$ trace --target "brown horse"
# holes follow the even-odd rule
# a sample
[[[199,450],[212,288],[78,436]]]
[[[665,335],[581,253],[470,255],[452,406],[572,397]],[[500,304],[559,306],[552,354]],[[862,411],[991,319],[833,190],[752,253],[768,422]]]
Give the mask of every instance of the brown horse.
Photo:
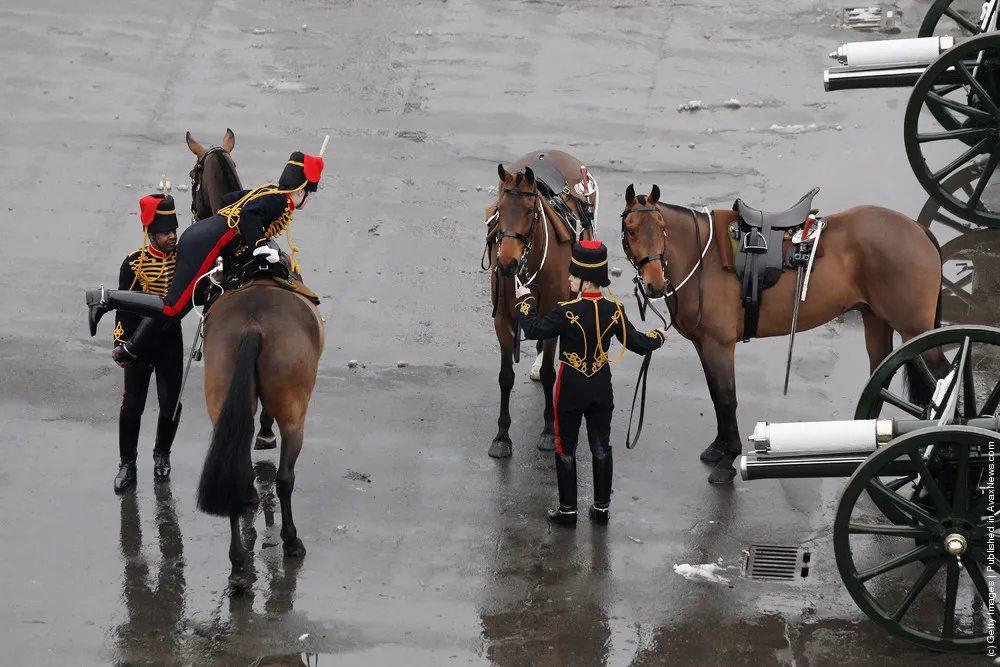
[[[325,341],[324,322],[312,301],[267,279],[259,279],[251,286],[222,294],[212,306],[205,319],[204,344],[206,405],[214,428],[198,487],[198,508],[208,514],[229,517],[231,530],[230,559],[233,567],[229,582],[235,590],[245,587],[246,552],[240,537],[238,519],[254,496],[251,450],[257,401],[276,419],[282,437],[276,483],[282,518],[281,536],[286,557],[303,557],[305,550],[292,519],[291,498],[295,480],[294,467],[302,448],[306,415]]]
[[[231,530],[230,558],[232,565],[230,584],[237,591],[247,586],[247,554],[240,537],[238,520],[246,507],[256,499],[250,446],[254,436],[254,416],[259,402],[269,422],[261,418],[262,436],[276,420],[281,436],[276,484],[282,518],[281,536],[285,556],[299,558],[306,552],[294,524],[290,503],[295,479],[294,468],[303,444],[305,419],[325,341],[324,322],[314,302],[308,297],[284,288],[268,278],[257,277],[250,286],[233,289],[230,285],[211,306],[204,320],[205,395],[208,412],[214,428],[198,487],[198,508],[208,514],[229,517]],[[241,187],[229,153],[235,142],[230,129],[221,148],[206,150],[187,133],[188,145],[199,159],[193,172],[192,211],[218,210],[220,195]]]
[[[221,198],[225,194],[243,189],[231,152],[235,145],[235,135],[228,127],[221,144],[206,149],[187,131],[186,138],[188,147],[197,158],[195,165],[190,172],[193,223],[216,214],[221,207]],[[260,450],[272,449],[276,447],[276,436],[273,430],[274,418],[263,409],[260,418],[260,427],[255,444],[255,449]]]
[[[650,196],[635,196],[633,185],[628,185],[622,217],[622,247],[636,270],[636,287],[649,298],[665,297],[674,327],[693,344],[700,358],[717,418],[718,436],[701,454],[701,461],[715,464],[709,483],[731,483],[736,473],[733,463],[743,450],[737,422],[734,362],[736,342],[746,340],[741,281],[733,270],[734,252],[729,228],[739,226],[740,213],[735,208],[704,211],[659,202],[659,188],[654,184]],[[904,341],[940,325],[941,258],[938,243],[926,228],[898,212],[875,206],[858,206],[820,218],[827,224],[822,229],[805,301],[800,303],[796,332],[813,329],[846,312],[857,309],[863,320],[866,346],[872,372],[892,350],[894,331]],[[761,293],[755,337],[790,335],[797,280],[796,270],[784,269],[773,284]],[[781,246],[781,229],[792,230],[806,222],[811,207],[811,195],[790,210],[757,218],[772,221]],[[910,399],[925,408],[932,392],[911,366],[906,376]],[[925,353],[924,360],[935,377],[943,377],[949,366],[940,348]]]
[[[564,152],[555,151],[534,151],[521,157],[508,170],[498,163],[498,200],[487,209],[487,255],[496,246],[490,260],[493,320],[501,354],[499,381],[501,400],[498,431],[488,451],[491,458],[511,457],[509,398],[514,382],[513,359],[519,357],[520,340],[514,307],[515,276],[532,290],[538,301],[541,316],[561,301],[569,300],[571,296],[568,280],[572,243],[577,239],[594,239],[592,222],[596,215],[597,194],[596,181],[588,175],[584,184],[585,169],[578,159]],[[535,348],[543,354],[540,375],[545,397],[544,426],[537,444],[538,450],[549,451],[555,450],[555,436],[553,390],[556,377],[554,362],[557,341],[553,339],[537,343]]]

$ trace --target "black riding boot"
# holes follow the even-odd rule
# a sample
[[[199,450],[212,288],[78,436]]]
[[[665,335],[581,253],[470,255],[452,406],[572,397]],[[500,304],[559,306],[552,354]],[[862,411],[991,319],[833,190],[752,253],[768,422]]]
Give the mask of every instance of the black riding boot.
[[[86,303],[89,309],[88,316],[88,321],[91,337],[96,335],[98,322],[104,314],[112,310],[119,309],[147,316],[153,317],[161,315],[163,310],[163,298],[153,294],[124,290],[105,290],[102,286],[101,290],[86,290]]]
[[[589,515],[592,521],[599,524],[607,524],[610,517],[610,506],[613,465],[612,449],[608,448],[603,456],[593,456],[593,471],[594,503],[589,510]]]
[[[139,419],[122,416],[119,421],[119,433],[120,467],[114,482],[114,493],[121,493],[132,487],[136,481],[136,464],[138,441],[141,423]]]
[[[577,477],[575,457],[560,454],[556,451],[555,456],[558,490],[560,506],[558,509],[550,509],[547,513],[549,519],[555,523],[563,525],[575,525],[577,521]]]
[[[157,434],[153,452],[154,466],[154,479],[158,482],[164,482],[169,480],[171,469],[169,458],[172,444],[179,424],[179,420],[182,409],[182,405],[178,407],[176,420],[172,420],[173,414],[161,412],[158,419]]]

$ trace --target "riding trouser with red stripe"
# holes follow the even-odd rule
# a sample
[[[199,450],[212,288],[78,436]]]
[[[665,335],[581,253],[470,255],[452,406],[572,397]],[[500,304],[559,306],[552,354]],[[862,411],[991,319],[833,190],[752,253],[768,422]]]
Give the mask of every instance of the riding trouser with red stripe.
[[[554,391],[557,479],[559,486],[560,504],[565,507],[576,507],[576,464],[575,457],[581,423],[585,417],[588,438],[593,460],[594,488],[594,500],[597,507],[606,508],[610,501],[613,464],[610,442],[611,423],[614,410],[614,401],[610,369],[606,366],[593,376],[588,377],[561,362]]]
[[[172,284],[164,298],[148,293],[120,290],[112,290],[106,294],[107,307],[136,313],[147,317],[138,326],[130,341],[126,343],[127,349],[137,356],[141,356],[147,343],[153,338],[156,331],[183,318],[192,307],[192,296],[197,280],[214,267],[217,257],[238,234],[237,228],[230,229],[224,217],[216,215],[198,222],[186,228],[179,238],[176,250],[176,262]]]

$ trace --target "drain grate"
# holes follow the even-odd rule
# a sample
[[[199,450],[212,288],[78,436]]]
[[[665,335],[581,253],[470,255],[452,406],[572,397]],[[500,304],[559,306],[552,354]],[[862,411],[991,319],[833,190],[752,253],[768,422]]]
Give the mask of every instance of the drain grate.
[[[811,554],[793,546],[769,545],[756,544],[749,547],[745,570],[748,578],[756,580],[779,581],[790,581],[808,576]]]

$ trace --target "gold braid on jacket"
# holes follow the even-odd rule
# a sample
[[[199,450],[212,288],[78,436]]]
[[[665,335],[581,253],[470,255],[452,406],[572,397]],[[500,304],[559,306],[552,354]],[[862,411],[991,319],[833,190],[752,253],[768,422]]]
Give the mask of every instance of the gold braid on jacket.
[[[255,199],[272,194],[289,194],[298,190],[281,190],[277,184],[269,183],[257,187],[251,190],[239,200],[228,206],[222,208],[216,213],[225,217],[229,228],[236,228],[240,221],[241,208],[247,203]],[[285,232],[291,252],[290,261],[292,271],[300,274],[300,268],[295,258],[299,248],[293,245],[289,228],[293,213],[290,207],[286,204],[285,212],[276,220],[269,225],[265,232],[265,238],[269,239],[274,238]]]

